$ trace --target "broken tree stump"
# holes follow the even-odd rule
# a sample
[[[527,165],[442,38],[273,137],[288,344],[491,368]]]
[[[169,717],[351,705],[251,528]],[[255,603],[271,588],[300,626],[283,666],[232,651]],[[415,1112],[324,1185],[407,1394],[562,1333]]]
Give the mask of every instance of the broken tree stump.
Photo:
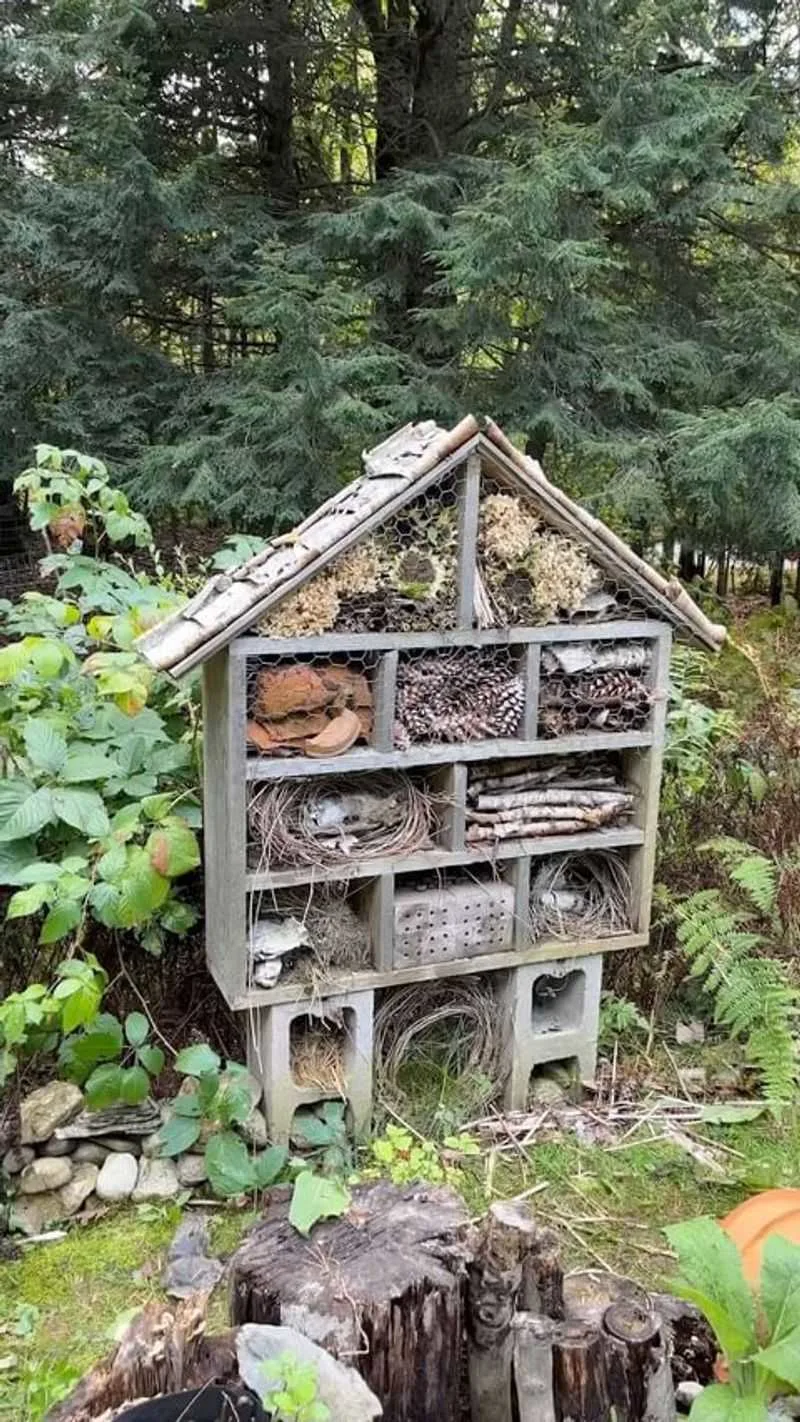
[[[385,1422],[458,1422],[460,1415],[460,1371],[466,1265],[471,1254],[464,1238],[467,1216],[463,1202],[449,1189],[419,1186],[399,1187],[384,1181],[355,1188],[351,1207],[343,1218],[321,1222],[306,1240],[288,1224],[288,1192],[275,1192],[265,1215],[241,1244],[230,1263],[230,1304],[232,1321],[291,1325],[358,1370],[383,1405]]]

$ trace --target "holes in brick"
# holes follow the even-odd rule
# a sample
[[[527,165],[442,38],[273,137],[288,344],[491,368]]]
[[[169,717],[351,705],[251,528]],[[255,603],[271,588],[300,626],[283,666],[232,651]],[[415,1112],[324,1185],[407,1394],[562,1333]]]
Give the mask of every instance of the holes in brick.
[[[532,991],[532,1029],[535,1034],[544,1034],[571,1031],[579,1028],[583,1020],[585,997],[585,973],[577,969],[563,974],[544,974],[534,980]]]

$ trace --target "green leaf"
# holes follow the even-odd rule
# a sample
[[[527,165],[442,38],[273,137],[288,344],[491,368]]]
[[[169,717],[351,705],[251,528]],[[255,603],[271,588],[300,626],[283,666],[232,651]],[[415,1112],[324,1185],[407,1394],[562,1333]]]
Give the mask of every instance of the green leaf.
[[[665,1228],[665,1235],[678,1254],[681,1273],[674,1290],[701,1309],[716,1334],[721,1347],[731,1361],[747,1356],[756,1350],[755,1311],[753,1296],[742,1271],[741,1259],[735,1244],[717,1222],[706,1216]]]
[[[796,1392],[800,1387],[800,1324],[791,1331],[777,1341],[771,1343],[757,1354],[754,1361],[762,1368],[791,1387]]]
[[[44,921],[39,937],[39,944],[47,944],[56,942],[63,938],[80,924],[82,916],[82,905],[74,901],[62,901],[51,907]]]
[[[31,860],[35,858],[36,848],[34,841],[30,839],[20,839],[8,844],[0,844],[0,885],[6,885],[11,886],[19,883],[32,882],[25,876],[27,870],[31,865]]]
[[[128,1105],[138,1105],[147,1098],[150,1087],[150,1079],[145,1069],[139,1064],[123,1070],[121,1089],[121,1100]]]
[[[768,1108],[766,1103],[708,1103],[701,1108],[701,1119],[705,1124],[721,1125],[746,1123],[756,1119],[765,1114]]]
[[[91,751],[83,753],[69,754],[61,774],[61,779],[69,784],[97,780],[102,780],[118,774],[119,768],[116,762],[99,752]]]
[[[777,1234],[771,1234],[766,1240],[762,1255],[760,1281],[760,1301],[769,1326],[769,1334],[771,1345],[777,1343],[800,1327],[800,1245],[791,1242]],[[798,1367],[800,1370],[800,1353],[798,1353]]]
[[[172,1111],[177,1115],[192,1119],[200,1118],[204,1114],[202,1104],[196,1092],[182,1092],[172,1101]]]
[[[158,1077],[165,1066],[165,1056],[163,1050],[156,1045],[146,1044],[138,1048],[137,1057],[139,1062],[152,1077]]]
[[[102,855],[97,864],[97,871],[102,880],[110,882],[117,882],[123,876],[127,862],[127,854],[125,846],[116,842],[107,852]]]
[[[327,1123],[311,1110],[301,1110],[296,1113],[292,1125],[292,1134],[293,1138],[303,1144],[313,1148],[321,1148],[329,1145],[336,1139],[337,1133],[331,1125]]]
[[[149,1031],[149,1023],[147,1017],[139,1012],[132,1012],[125,1018],[125,1035],[129,1044],[134,1047],[141,1047],[147,1038]]]
[[[729,1385],[721,1384],[713,1384],[706,1387],[693,1403],[690,1414],[690,1422],[766,1422],[768,1415],[766,1403],[757,1397],[738,1397]]]
[[[161,873],[170,878],[175,878],[197,867],[201,861],[196,837],[192,830],[180,820],[173,818],[162,823],[159,828],[151,832],[145,846],[154,867]]]
[[[197,910],[191,906],[172,896],[165,904],[160,920],[160,924],[164,930],[177,936],[182,936],[197,922],[198,916]]]
[[[281,1146],[272,1146],[255,1157],[253,1164],[256,1188],[265,1189],[276,1181],[286,1166],[288,1159],[288,1150]]]
[[[344,1185],[337,1181],[306,1170],[298,1175],[293,1192],[288,1221],[305,1237],[320,1219],[341,1216],[349,1207],[351,1200],[349,1192]]]
[[[126,870],[119,887],[119,899],[117,911],[117,926],[129,928],[146,922],[164,901],[169,893],[169,880],[154,870],[144,849],[139,846],[133,845],[128,848]]]
[[[46,787],[40,787],[23,802],[0,827],[0,842],[6,842],[29,837],[38,833],[43,827],[54,819],[56,813],[53,791]]]
[[[20,872],[17,876],[17,882],[21,884],[36,884],[53,883],[59,879],[64,871],[63,866],[45,861],[35,861],[27,866],[25,870]]]
[[[176,1070],[182,1074],[194,1077],[199,1077],[218,1070],[220,1065],[220,1057],[205,1043],[200,1043],[183,1049],[177,1054],[174,1065]]]
[[[79,984],[74,992],[67,998],[62,1011],[62,1030],[66,1033],[86,1024],[94,1017],[100,1004],[101,992],[97,986],[88,984]]]
[[[81,1035],[70,1039],[71,1054],[73,1059],[78,1065],[90,1069],[102,1062],[112,1060],[118,1057],[123,1047],[123,1036],[122,1027],[118,1019],[111,1014],[101,1014],[96,1016]]]
[[[200,1120],[193,1120],[183,1116],[174,1115],[163,1124],[158,1133],[160,1148],[160,1152],[162,1156],[174,1157],[190,1150],[200,1135],[201,1125]]]
[[[58,818],[92,838],[100,838],[109,833],[110,823],[102,800],[97,791],[56,788],[52,793],[53,809]]]
[[[13,894],[9,901],[6,915],[8,919],[14,919],[37,913],[47,901],[51,894],[50,884],[46,883],[36,883]]]
[[[124,1074],[123,1068],[116,1064],[99,1066],[92,1072],[85,1085],[84,1092],[87,1106],[92,1110],[99,1110],[118,1103],[122,1098],[122,1093]]]
[[[108,927],[117,927],[120,896],[120,891],[116,886],[101,881],[95,884],[90,893],[89,900],[94,914],[98,921]]]
[[[213,1136],[206,1146],[205,1159],[209,1181],[215,1193],[223,1197],[233,1197],[253,1189],[255,1184],[255,1172],[252,1160],[243,1141],[231,1132],[223,1131]]]
[[[28,757],[36,769],[55,776],[62,770],[67,758],[67,742],[47,721],[40,719],[29,719],[23,728],[23,737]]]

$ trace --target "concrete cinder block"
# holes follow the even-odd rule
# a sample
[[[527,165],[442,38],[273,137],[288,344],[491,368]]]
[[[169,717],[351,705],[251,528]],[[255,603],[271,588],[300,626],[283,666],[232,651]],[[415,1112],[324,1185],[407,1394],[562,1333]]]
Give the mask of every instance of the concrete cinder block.
[[[505,1078],[505,1109],[520,1110],[526,1107],[531,1074],[536,1066],[576,1057],[582,1079],[591,1080],[595,1074],[602,972],[602,954],[561,959],[520,966],[508,971],[499,989]]]
[[[263,1084],[265,1114],[270,1138],[273,1143],[288,1145],[294,1113],[300,1107],[339,1097],[339,1092],[299,1085],[294,1079],[291,1068],[291,1041],[292,1023],[308,1017],[343,1031],[342,1075],[355,1138],[361,1140],[368,1138],[371,1129],[374,991],[362,990],[302,1003],[278,1004],[255,1009],[248,1016],[248,1064],[250,1072]]]

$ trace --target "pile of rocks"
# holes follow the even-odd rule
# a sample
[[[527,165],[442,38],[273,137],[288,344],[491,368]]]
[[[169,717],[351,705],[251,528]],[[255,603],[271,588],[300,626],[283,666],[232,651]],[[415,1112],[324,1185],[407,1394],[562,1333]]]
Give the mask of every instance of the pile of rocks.
[[[15,1193],[11,1221],[26,1234],[34,1235],[83,1211],[130,1199],[136,1202],[174,1199],[181,1191],[194,1189],[207,1179],[204,1154],[188,1152],[175,1160],[160,1158],[157,1132],[169,1110],[150,1101],[137,1106],[117,1106],[94,1112],[86,1110],[82,1091],[71,1082],[53,1081],[24,1097],[20,1109],[20,1144],[7,1151],[0,1164]],[[267,1136],[263,1118],[253,1102],[252,1137]]]

